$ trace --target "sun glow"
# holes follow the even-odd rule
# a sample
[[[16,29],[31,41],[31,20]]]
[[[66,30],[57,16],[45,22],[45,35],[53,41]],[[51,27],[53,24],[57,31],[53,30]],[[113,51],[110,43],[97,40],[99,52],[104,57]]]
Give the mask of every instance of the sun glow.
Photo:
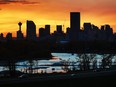
[[[34,0],[30,0],[30,2],[26,0],[25,4],[22,2],[19,3],[19,2],[12,3],[7,1],[5,1],[5,3],[7,2],[11,4],[2,4],[1,0],[0,3],[0,33],[4,33],[6,34],[8,32],[12,32],[14,37],[16,36],[16,32],[18,29],[18,23],[19,21],[23,23],[22,27],[22,31],[24,34],[25,36],[26,28],[26,20],[33,20],[36,25],[37,34],[38,34],[38,30],[40,27],[44,27],[46,24],[50,24],[51,26],[51,33],[55,31],[56,29],[56,25],[64,25],[63,30],[66,31],[66,27],[70,27],[70,12],[72,11],[76,11],[81,12],[81,28],[83,27],[83,23],[86,22],[90,22],[93,24],[94,24],[99,27],[102,25],[106,24],[110,24],[114,31],[115,33],[116,31],[116,22],[115,24],[116,16],[116,12],[114,8],[115,8],[116,4],[114,4],[113,0],[103,0],[101,1],[95,0],[96,4],[94,3],[90,0],[82,1],[78,1],[78,4],[76,0],[71,1],[63,0],[56,1],[52,0]],[[105,4],[101,4],[101,2],[106,2]],[[99,6],[99,7],[97,6],[98,4]],[[32,3],[33,2],[35,3]]]

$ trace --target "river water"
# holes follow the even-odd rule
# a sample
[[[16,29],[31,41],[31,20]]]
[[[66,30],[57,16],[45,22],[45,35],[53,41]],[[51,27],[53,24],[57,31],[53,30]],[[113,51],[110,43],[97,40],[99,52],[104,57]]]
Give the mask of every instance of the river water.
[[[23,72],[28,73],[29,73],[29,68],[31,63],[33,69],[33,73],[45,73],[60,72],[66,72],[64,69],[63,65],[62,67],[62,61],[67,62],[65,63],[69,63],[75,65],[76,69],[80,69],[79,68],[78,64],[79,66],[78,58],[79,60],[79,54],[73,53],[51,53],[53,57],[51,58],[53,59],[47,60],[34,60],[30,62],[28,60],[24,61],[17,62],[16,65],[16,69]],[[97,61],[97,65],[98,69],[100,67],[103,56],[102,54],[93,54],[94,55],[94,59],[98,60]],[[116,60],[116,56],[113,56],[112,59],[112,65],[115,65]],[[1,71],[9,69],[6,67],[2,67],[1,65],[0,70]],[[73,68],[74,66],[73,67],[70,65],[69,67],[70,69]],[[92,54],[87,54],[87,55],[91,55]],[[89,64],[92,65],[92,64],[93,63]]]

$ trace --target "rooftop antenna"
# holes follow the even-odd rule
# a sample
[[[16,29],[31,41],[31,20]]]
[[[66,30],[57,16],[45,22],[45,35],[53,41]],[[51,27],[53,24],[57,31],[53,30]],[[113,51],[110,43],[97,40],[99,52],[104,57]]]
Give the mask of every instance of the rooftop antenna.
[[[63,32],[65,30],[65,26],[66,18],[63,23]]]

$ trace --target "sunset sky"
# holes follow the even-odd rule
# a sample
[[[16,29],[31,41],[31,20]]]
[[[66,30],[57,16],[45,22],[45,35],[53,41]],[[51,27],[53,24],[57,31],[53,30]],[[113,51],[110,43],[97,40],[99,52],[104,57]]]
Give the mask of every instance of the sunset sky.
[[[65,29],[66,27],[70,27],[70,21],[69,23],[70,16],[70,12],[81,12],[81,27],[83,27],[83,23],[86,22],[91,22],[91,23],[96,25],[99,27],[102,25],[106,24],[110,24],[114,31],[115,33],[116,31],[116,1],[114,0],[0,0],[0,33],[3,33],[12,32],[14,37],[15,35],[16,37],[16,32],[18,29],[18,25],[17,25],[19,21],[23,23],[22,28],[22,30],[25,36],[26,26],[26,20],[33,20],[35,23],[37,27],[37,34],[40,27],[44,27],[45,24],[50,24],[51,26],[51,32],[52,32],[56,29],[55,26],[59,24],[61,25],[65,25],[64,27],[64,31],[66,31]]]

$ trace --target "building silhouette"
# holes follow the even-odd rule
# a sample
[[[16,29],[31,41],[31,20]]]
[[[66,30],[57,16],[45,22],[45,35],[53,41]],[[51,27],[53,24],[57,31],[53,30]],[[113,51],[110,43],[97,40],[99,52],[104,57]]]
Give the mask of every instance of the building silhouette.
[[[70,38],[70,27],[67,27],[66,30],[66,40],[68,40],[69,42]]]
[[[0,40],[2,41],[4,38],[4,36],[2,32],[0,35]]]
[[[92,31],[91,30],[92,28],[91,23],[84,23],[83,25],[85,33],[86,32]]]
[[[12,33],[8,32],[10,33],[7,33],[6,38],[7,42],[8,41],[12,40]]]
[[[50,25],[45,25],[45,35],[48,36],[50,35]]]
[[[40,29],[39,27],[39,38],[45,37],[46,35],[45,29],[41,27]]]
[[[56,32],[60,34],[62,34],[63,30],[62,32],[62,25],[57,25],[56,28]]]
[[[19,30],[17,32],[17,40],[23,40],[24,36],[23,38],[23,34],[21,30],[22,23],[20,21],[18,24],[19,26]]]
[[[27,20],[26,25],[27,23],[26,35],[26,39],[29,40],[36,40],[36,26],[34,22],[30,20]]]
[[[114,34],[113,33],[113,31],[111,27],[109,27],[111,26],[107,24],[103,27],[105,27],[105,30],[108,35]]]
[[[56,31],[54,31],[53,35],[56,39],[56,42],[59,42],[65,39],[66,39],[66,35],[62,30],[62,25],[56,25]]]
[[[104,28],[105,31],[106,39],[110,41],[113,39],[113,29],[110,27],[111,26],[107,24],[105,25],[104,26],[105,30]]]
[[[39,27],[39,38],[45,37],[46,38],[50,36],[50,25],[45,25],[45,28],[41,27],[40,29]]]
[[[80,12],[70,12],[70,29],[71,27],[70,32],[70,40],[78,40],[78,34],[80,30]]]
[[[56,31],[53,32],[55,33],[50,34],[50,25],[45,25],[45,28],[39,28],[39,38],[37,39],[36,32],[36,26],[34,22],[30,20],[27,20],[26,23],[26,38],[27,40],[49,40],[53,41],[53,40],[58,42],[63,41],[116,41],[116,36],[115,32],[113,35],[113,30],[110,26],[109,24],[102,25],[100,28],[97,26],[89,22],[85,22],[83,25],[82,30],[80,27],[80,20],[81,20],[80,16],[80,12],[70,12],[70,27],[67,27],[66,29],[66,33],[64,33],[64,31],[62,29],[64,25],[63,26],[61,25],[56,25]],[[24,39],[23,34],[21,30],[22,23],[20,22],[18,24],[19,26],[19,30],[17,32],[17,40],[19,40]],[[9,33],[6,35],[6,39],[8,40],[12,40],[12,35],[13,34]],[[5,41],[5,38],[3,36],[3,34],[0,34],[0,39],[2,42],[3,38]]]

